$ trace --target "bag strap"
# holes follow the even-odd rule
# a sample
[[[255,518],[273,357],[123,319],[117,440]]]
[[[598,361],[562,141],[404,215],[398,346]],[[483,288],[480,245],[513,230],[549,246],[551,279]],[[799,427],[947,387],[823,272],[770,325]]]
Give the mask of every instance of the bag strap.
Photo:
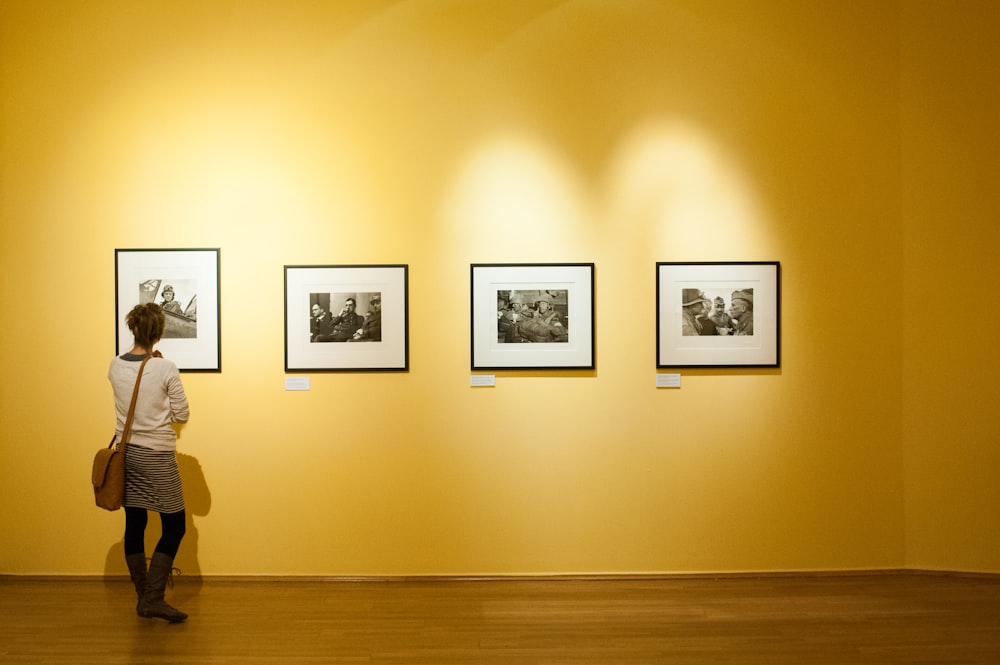
[[[145,364],[149,361],[152,356],[148,355],[142,362],[139,368],[127,417],[123,430],[121,441],[122,449],[127,442],[131,431],[140,383]]]

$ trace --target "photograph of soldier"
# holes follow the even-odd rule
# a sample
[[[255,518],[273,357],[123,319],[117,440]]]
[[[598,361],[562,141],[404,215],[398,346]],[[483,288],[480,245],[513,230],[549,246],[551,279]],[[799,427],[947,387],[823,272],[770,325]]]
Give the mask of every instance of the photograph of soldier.
[[[178,278],[168,280],[155,278],[145,280],[139,284],[139,305],[154,301],[162,307],[166,315],[166,325],[164,330],[163,339],[197,339],[197,286],[195,280]]]
[[[568,321],[568,289],[551,289],[547,290],[497,290],[498,343],[565,343],[569,340]]]
[[[749,336],[753,335],[753,289],[742,289],[733,291],[731,298],[731,316],[736,323],[734,327],[733,334],[739,336]]]
[[[681,316],[682,336],[706,336],[710,335],[727,336],[753,336],[753,288],[747,288],[734,290],[724,289],[713,289],[683,288],[681,294],[682,318]]]
[[[377,306],[378,336],[381,337],[381,321],[380,316],[381,298],[379,293],[310,293],[310,342],[347,342],[364,333],[364,323],[367,315],[375,315]]]
[[[727,335],[730,333],[733,326],[733,320],[727,312],[724,298],[720,296],[716,296],[713,300],[711,311],[707,317],[706,324],[711,323],[711,325],[706,325],[702,334]],[[705,331],[711,329],[706,333]]]
[[[703,328],[702,319],[707,315],[711,301],[706,298],[704,292],[695,288],[687,288],[682,290],[682,336],[697,336],[702,335]]]
[[[369,299],[369,311],[364,316],[362,327],[353,336],[349,341],[354,342],[381,342],[381,293],[374,293]]]

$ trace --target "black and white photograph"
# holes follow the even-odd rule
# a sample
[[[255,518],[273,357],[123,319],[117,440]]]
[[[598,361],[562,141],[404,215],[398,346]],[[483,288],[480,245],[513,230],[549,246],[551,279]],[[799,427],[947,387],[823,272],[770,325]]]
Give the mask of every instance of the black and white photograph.
[[[780,311],[779,266],[778,262],[720,263],[657,263],[657,367],[778,367],[780,355]]]
[[[285,372],[376,371],[404,371],[408,369],[408,265],[306,265],[285,267]]]
[[[335,342],[381,342],[381,293],[352,293],[310,293],[311,334],[310,341],[314,343]]]
[[[731,290],[710,288],[702,289],[694,287],[681,289],[682,312],[681,331],[682,336],[697,336],[726,335],[742,336],[753,335],[753,287]]]
[[[593,263],[583,264],[475,264],[471,265],[472,295],[472,366],[473,370],[494,369],[590,369],[594,368]]]
[[[497,290],[497,299],[498,343],[569,343],[568,314],[568,289],[509,290]]]
[[[161,306],[166,316],[166,325],[159,349],[176,362],[180,371],[221,371],[221,339],[219,333],[219,249],[116,249],[116,341],[118,354],[132,343],[130,333],[123,318],[136,304],[155,303]],[[199,318],[199,304],[203,313]]]
[[[164,339],[197,339],[197,281],[192,279],[178,278],[168,282],[160,277],[143,281],[139,286],[139,304],[154,302],[162,307],[166,316],[166,325],[164,331]]]

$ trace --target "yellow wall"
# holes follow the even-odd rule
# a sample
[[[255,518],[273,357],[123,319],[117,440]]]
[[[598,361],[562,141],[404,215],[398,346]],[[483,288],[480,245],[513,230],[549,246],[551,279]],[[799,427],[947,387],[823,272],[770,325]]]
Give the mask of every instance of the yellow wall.
[[[1000,25],[1000,4],[985,1],[966,5],[960,13],[937,11],[932,3],[911,3],[903,13],[902,130],[903,141],[904,297],[904,414],[907,562],[910,567],[999,571],[1000,567],[1000,441],[996,413],[999,402],[1000,349],[994,339],[1000,320],[994,292],[998,274],[996,253],[1000,243],[1000,92],[995,81],[1000,59],[996,38]]]
[[[946,229],[949,195],[901,181],[904,173],[932,177],[939,171],[901,97],[902,80],[935,61],[921,46],[934,21],[886,2],[628,2],[32,2],[0,6],[2,283],[0,574],[120,572],[121,517],[93,508],[87,479],[91,457],[114,425],[106,368],[114,349],[114,248],[221,247],[223,373],[183,375],[193,412],[178,444],[191,517],[178,564],[186,573],[342,575],[588,573],[896,568],[908,565],[1000,571],[997,537],[966,537],[967,552],[947,549],[953,535],[991,530],[998,503],[989,425],[965,393],[997,395],[970,359],[939,359],[931,346],[943,295],[957,290],[956,313],[969,314],[977,290],[989,290],[986,265],[967,265],[967,255],[986,257],[979,230],[996,218],[996,192],[972,212],[954,250],[938,254]],[[783,272],[782,369],[684,372],[682,389],[655,389],[654,263],[710,260],[781,260]],[[284,264],[407,263],[410,267],[410,372],[312,375],[310,392],[284,391],[282,268]],[[469,263],[591,261],[596,264],[597,370],[592,372],[499,372],[495,389],[469,387]],[[943,399],[961,406],[972,439],[952,440],[951,412],[923,393],[931,378]],[[967,169],[982,179],[997,157],[969,149]],[[920,99],[938,110],[959,112],[929,90]],[[959,492],[947,504],[955,513],[942,525],[936,499]],[[967,195],[979,187],[953,174],[948,182]],[[935,295],[926,306],[913,290],[922,280]],[[963,456],[936,460],[944,441]],[[951,354],[968,349],[956,329]],[[943,73],[966,65],[957,54]],[[904,210],[921,218],[912,230]]]

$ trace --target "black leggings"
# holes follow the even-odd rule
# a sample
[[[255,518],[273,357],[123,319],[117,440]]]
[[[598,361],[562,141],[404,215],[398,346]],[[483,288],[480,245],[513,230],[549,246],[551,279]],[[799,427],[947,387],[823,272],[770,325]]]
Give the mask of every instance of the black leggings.
[[[173,513],[160,513],[162,529],[162,535],[155,548],[155,552],[159,552],[174,558],[178,550],[186,529],[185,522],[185,510]],[[126,556],[133,554],[145,554],[145,540],[144,535],[148,520],[147,510],[143,508],[124,507],[126,520],[124,539],[124,547]]]

